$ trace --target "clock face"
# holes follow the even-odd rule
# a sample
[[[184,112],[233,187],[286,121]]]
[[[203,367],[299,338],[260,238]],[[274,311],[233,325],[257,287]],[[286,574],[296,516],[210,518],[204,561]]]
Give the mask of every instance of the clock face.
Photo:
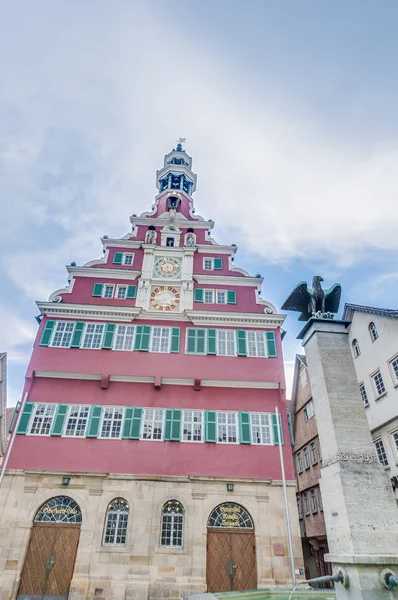
[[[154,271],[154,276],[161,278],[175,279],[181,276],[181,259],[172,257],[160,257],[155,260]]]
[[[172,310],[178,306],[180,302],[180,294],[178,290],[172,287],[168,286],[159,286],[152,289],[150,300],[151,304],[155,309],[168,311]]]

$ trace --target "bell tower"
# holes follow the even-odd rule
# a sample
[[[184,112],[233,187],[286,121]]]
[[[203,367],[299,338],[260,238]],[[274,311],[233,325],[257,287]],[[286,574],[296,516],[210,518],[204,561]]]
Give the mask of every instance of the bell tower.
[[[192,159],[183,148],[183,143],[186,140],[181,137],[176,147],[164,157],[164,165],[156,174],[156,186],[160,193],[167,191],[173,191],[184,192],[192,202],[191,197],[196,188],[197,176],[192,170]]]

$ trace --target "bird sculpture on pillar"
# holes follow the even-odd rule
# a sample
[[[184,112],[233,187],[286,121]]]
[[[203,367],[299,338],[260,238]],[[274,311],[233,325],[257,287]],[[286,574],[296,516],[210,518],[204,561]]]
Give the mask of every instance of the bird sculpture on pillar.
[[[307,321],[311,318],[334,319],[334,313],[338,313],[341,295],[341,285],[336,283],[324,291],[321,284],[323,278],[318,275],[313,277],[312,284],[312,288],[308,287],[305,281],[299,283],[293,290],[282,306],[282,310],[287,310],[300,312],[299,321]]]

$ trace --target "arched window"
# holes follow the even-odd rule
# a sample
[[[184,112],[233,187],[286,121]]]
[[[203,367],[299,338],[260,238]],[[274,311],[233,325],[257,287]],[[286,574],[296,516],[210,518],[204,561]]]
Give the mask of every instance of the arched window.
[[[34,521],[41,523],[54,523],[81,524],[82,520],[81,510],[77,503],[72,498],[65,496],[59,496],[49,500],[40,508],[35,517]]]
[[[237,504],[230,502],[224,503],[216,507],[211,514],[208,521],[208,527],[237,528],[245,528],[254,529],[254,525],[251,517],[245,508]]]
[[[184,519],[184,510],[182,504],[176,500],[169,500],[164,505],[162,510],[161,533],[161,538],[160,543],[162,547],[166,547],[183,548]]]
[[[370,336],[373,342],[377,340],[379,336],[374,322],[371,322],[369,325],[369,330]]]
[[[126,543],[129,508],[128,502],[122,498],[116,498],[109,503],[106,515],[103,540],[103,545],[125,545]]]
[[[352,343],[352,344],[354,355],[355,358],[359,356],[361,352],[360,351],[359,343],[358,343],[357,339],[354,339]]]

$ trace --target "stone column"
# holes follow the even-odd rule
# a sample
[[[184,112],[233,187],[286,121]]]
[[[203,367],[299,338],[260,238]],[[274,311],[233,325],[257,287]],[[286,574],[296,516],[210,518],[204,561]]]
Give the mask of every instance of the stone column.
[[[392,594],[379,582],[382,569],[389,568],[398,572],[398,510],[389,479],[377,459],[361,398],[348,339],[348,322],[319,319],[311,319],[305,326],[299,336],[303,340],[312,390],[323,462],[320,481],[329,548],[329,554],[324,557],[331,562],[334,572],[342,566],[349,575],[349,585],[346,589],[339,583],[335,584],[337,600],[373,600],[392,599]]]

